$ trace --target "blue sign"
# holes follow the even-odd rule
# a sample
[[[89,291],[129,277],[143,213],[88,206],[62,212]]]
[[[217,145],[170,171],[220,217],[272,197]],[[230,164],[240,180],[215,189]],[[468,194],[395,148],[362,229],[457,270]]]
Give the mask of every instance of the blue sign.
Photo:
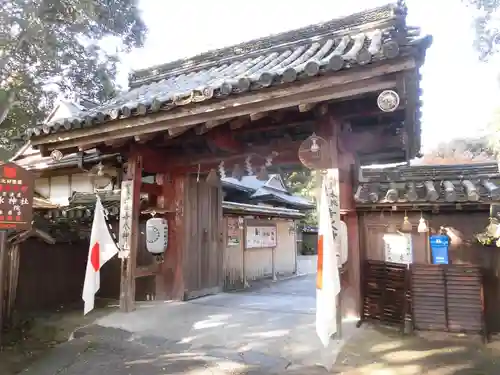
[[[448,236],[442,235],[431,235],[430,238],[430,245],[432,257],[432,264],[448,264],[449,262],[448,252],[449,240]]]

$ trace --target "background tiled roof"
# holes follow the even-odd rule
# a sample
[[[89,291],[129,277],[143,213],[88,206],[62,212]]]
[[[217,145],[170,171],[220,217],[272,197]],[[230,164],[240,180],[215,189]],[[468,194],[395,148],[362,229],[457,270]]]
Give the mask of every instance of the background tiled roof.
[[[498,163],[487,163],[464,165],[443,165],[409,166],[386,168],[361,169],[359,180],[359,185],[355,195],[355,199],[358,205],[388,204],[409,203],[413,204],[426,203],[480,203],[496,201],[500,201],[500,175]],[[430,194],[425,184],[430,184],[434,187],[436,194]],[[397,193],[390,195],[389,200],[387,194],[390,189]]]

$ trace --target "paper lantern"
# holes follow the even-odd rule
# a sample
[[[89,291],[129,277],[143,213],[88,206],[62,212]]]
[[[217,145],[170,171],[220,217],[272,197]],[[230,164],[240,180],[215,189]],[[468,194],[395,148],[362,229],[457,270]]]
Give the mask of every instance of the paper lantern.
[[[154,255],[160,255],[164,253],[168,246],[168,225],[167,220],[161,218],[153,217],[146,222],[146,247],[149,252]]]
[[[401,232],[411,232],[412,230],[412,225],[405,211],[405,214],[401,228]]]
[[[421,213],[421,219],[420,217],[419,222],[417,230],[420,233],[426,233],[428,231],[428,227],[426,222]]]

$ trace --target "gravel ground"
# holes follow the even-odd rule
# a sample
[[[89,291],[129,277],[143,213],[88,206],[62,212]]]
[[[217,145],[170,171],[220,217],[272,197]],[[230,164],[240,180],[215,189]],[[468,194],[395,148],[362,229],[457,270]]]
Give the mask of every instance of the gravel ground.
[[[497,348],[498,341],[484,346],[479,337],[452,336],[445,333],[426,333],[413,336],[402,337],[399,333],[388,329],[369,327],[360,337],[355,337],[346,344],[337,358],[336,367],[336,372],[346,375],[394,375],[467,375],[500,374],[500,352]]]

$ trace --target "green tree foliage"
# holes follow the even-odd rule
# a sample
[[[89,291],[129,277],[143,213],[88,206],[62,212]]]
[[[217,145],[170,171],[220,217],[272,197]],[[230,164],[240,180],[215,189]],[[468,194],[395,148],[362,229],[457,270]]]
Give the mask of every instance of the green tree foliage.
[[[475,49],[478,51],[480,60],[486,60],[493,54],[497,52],[500,46],[500,0],[461,0],[474,11],[474,26],[476,33],[474,44]],[[450,27],[461,27],[458,25],[450,25]]]
[[[316,202],[317,180],[316,172],[304,167],[303,167],[292,172],[287,172],[283,173],[283,178],[285,183],[291,194],[298,195],[308,199],[313,202]],[[301,221],[300,225],[305,226],[317,226],[317,214],[316,210],[308,210],[305,217]]]
[[[119,53],[143,45],[146,29],[137,6],[138,0],[0,0],[0,147],[11,149],[15,146],[6,138],[15,134],[17,129],[23,129],[42,120],[58,95],[77,94],[99,102],[111,97],[117,88],[115,84],[117,57]],[[103,40],[117,49],[111,53],[103,48]]]

